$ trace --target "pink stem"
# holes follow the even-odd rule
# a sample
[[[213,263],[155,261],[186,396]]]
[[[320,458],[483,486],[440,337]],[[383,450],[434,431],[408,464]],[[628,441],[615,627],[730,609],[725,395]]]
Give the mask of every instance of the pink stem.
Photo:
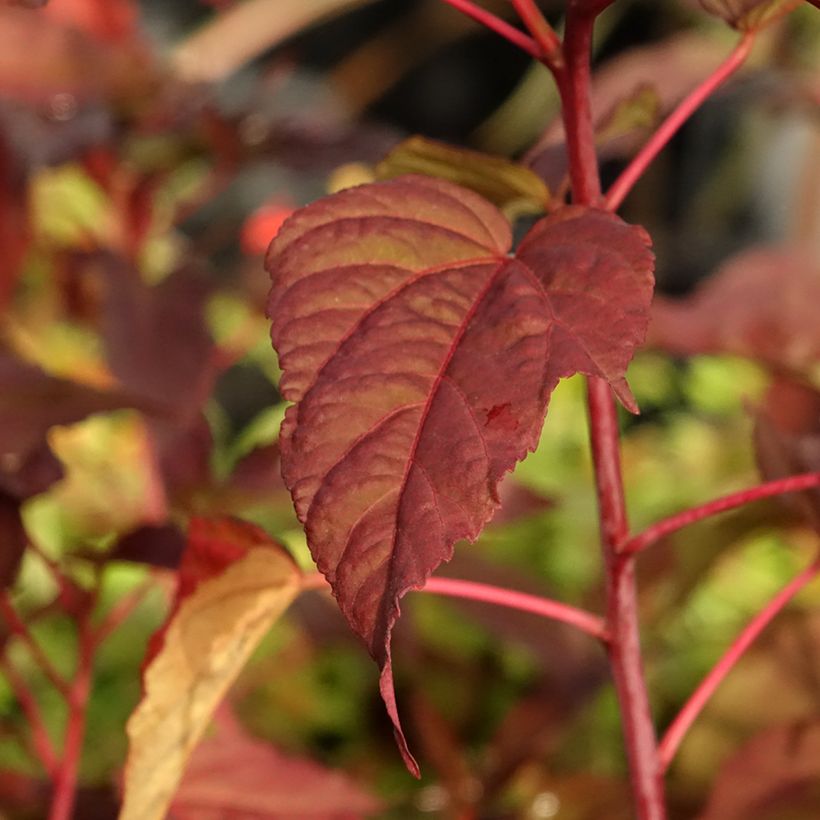
[[[607,636],[603,619],[587,611],[547,598],[510,590],[486,584],[442,577],[429,578],[423,587],[417,591],[425,592],[498,605],[556,620],[573,626],[602,641],[607,641]],[[321,573],[315,572],[303,577],[302,590],[330,590],[329,585]]]
[[[642,662],[634,557],[617,554],[616,546],[628,531],[621,471],[616,410],[608,383],[598,378],[588,378],[588,400],[590,423],[590,433],[600,512],[602,544],[606,568],[607,613],[606,624],[610,640],[607,647],[622,719],[637,816],[641,820],[663,820],[665,816],[664,786]]]
[[[54,790],[48,820],[72,820],[77,791],[79,771],[86,725],[88,700],[91,692],[93,661],[96,645],[94,633],[90,624],[90,608],[81,615],[79,630],[79,654],[77,668],[66,699],[68,710],[68,720],[65,734],[61,760],[54,783]]]
[[[808,473],[775,480],[716,499],[701,506],[689,509],[654,524],[643,531],[625,541],[617,550],[622,554],[634,554],[643,550],[667,535],[677,531],[688,525],[720,513],[734,509],[756,501],[775,496],[820,486],[820,473]]]
[[[617,554],[617,545],[629,534],[622,478],[616,410],[609,383],[591,376],[588,380],[588,403],[591,443],[599,508],[602,549],[605,563],[607,608],[605,625],[610,638],[607,649],[621,714],[637,820],[662,820],[666,817],[663,779],[642,664],[634,558]],[[590,60],[591,44],[595,15],[604,4],[571,0],[568,9],[564,47],[565,71],[557,75],[566,137],[573,201],[593,207],[600,201],[601,192],[590,100],[591,75]]]
[[[155,585],[155,578],[148,577],[114,605],[106,615],[95,631],[93,637],[94,646],[97,647],[105,641],[111,634],[115,632],[124,621],[128,619],[134,611],[144,599],[146,595]]]
[[[43,717],[38,704],[26,682],[6,655],[0,655],[0,667],[8,684],[19,704],[27,720],[30,733],[32,750],[49,776],[54,777],[58,768],[57,757]]]
[[[520,18],[531,35],[540,48],[542,61],[553,70],[559,69],[561,62],[561,43],[557,34],[538,8],[533,0],[512,0],[512,4]]]
[[[68,683],[56,669],[37,641],[31,633],[27,625],[20,617],[9,600],[6,592],[0,590],[0,616],[5,622],[10,633],[24,643],[32,657],[45,676],[60,693],[65,696],[68,691]]]
[[[755,31],[746,32],[727,59],[703,82],[697,87],[676,107],[611,186],[605,197],[605,208],[615,212],[654,159],[683,125],[715,90],[740,68],[748,56],[754,41]]]
[[[441,577],[434,577],[428,579],[421,591],[453,597],[484,602],[506,607],[552,619],[571,625],[602,641],[606,641],[607,637],[603,619],[593,614],[566,604],[546,598],[475,582]]]
[[[490,30],[500,35],[538,61],[542,58],[541,51],[537,42],[505,21],[473,3],[469,0],[442,0],[444,2],[478,22]]]
[[[666,731],[660,744],[659,749],[661,764],[664,770],[668,767],[688,730],[714,692],[749,647],[773,619],[800,590],[820,573],[820,560],[816,560],[796,576],[778,593],[765,606],[745,627],[721,658],[709,672],[679,712]]]

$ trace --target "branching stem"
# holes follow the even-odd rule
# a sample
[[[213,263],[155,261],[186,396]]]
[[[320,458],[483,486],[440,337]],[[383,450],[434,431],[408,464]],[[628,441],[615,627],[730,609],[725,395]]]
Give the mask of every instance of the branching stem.
[[[442,0],[447,4],[478,22],[490,30],[501,36],[537,60],[542,60],[541,48],[534,39],[495,15],[468,0]]]
[[[661,764],[664,770],[669,766],[686,733],[715,691],[746,651],[773,619],[797,593],[820,573],[820,560],[816,560],[796,576],[756,614],[709,672],[685,704],[667,729],[659,746]]]
[[[5,591],[0,591],[0,617],[4,621],[10,633],[20,640],[27,648],[33,659],[46,677],[63,697],[67,695],[69,687],[67,682],[54,666],[36,639],[32,634],[27,624],[21,619]]]
[[[634,554],[647,548],[664,537],[689,525],[720,513],[741,507],[753,502],[767,498],[820,486],[820,473],[808,473],[771,481],[711,501],[703,505],[689,509],[655,523],[643,531],[625,541],[617,550],[623,554]]]
[[[561,43],[557,34],[538,8],[533,0],[512,0],[512,4],[517,13],[534,40],[538,45],[541,55],[540,59],[553,71],[560,70],[562,66]]]
[[[662,820],[666,817],[663,779],[642,664],[634,561],[632,557],[618,554],[617,547],[628,533],[620,456],[617,416],[610,385],[602,379],[589,377],[587,394],[591,445],[599,507],[601,539],[606,575],[606,626],[609,639],[607,650],[621,714],[636,813],[639,820]],[[593,206],[599,204],[601,193],[590,98],[590,57],[593,27],[596,10],[590,11],[589,4],[570,3],[567,18],[564,48],[565,73],[557,77],[561,97],[573,198],[576,203]]]
[[[605,197],[605,207],[615,212],[651,163],[683,125],[718,88],[743,65],[753,45],[755,32],[746,32],[728,57],[711,75],[698,86],[676,107],[611,186]]]

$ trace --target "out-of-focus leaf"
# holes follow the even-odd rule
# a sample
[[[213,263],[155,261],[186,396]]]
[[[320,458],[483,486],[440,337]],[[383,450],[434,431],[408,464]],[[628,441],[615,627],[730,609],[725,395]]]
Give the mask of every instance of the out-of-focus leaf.
[[[771,23],[778,18],[790,12],[798,6],[804,0],[699,0],[701,6],[710,13],[720,17],[733,27],[742,31],[747,31],[759,29]]]
[[[643,338],[653,283],[653,262],[646,233],[605,212],[579,207],[565,207],[537,223],[510,258],[510,226],[493,205],[470,191],[429,177],[409,176],[341,192],[297,212],[281,229],[267,258],[273,281],[269,310],[273,341],[280,355],[282,396],[298,404],[288,409],[280,437],[284,475],[319,569],[326,575],[345,614],[382,668],[381,689],[408,767],[417,770],[401,734],[392,685],[390,634],[406,590],[420,587],[461,538],[475,539],[498,504],[497,483],[538,442],[549,396],[560,378],[581,372],[607,379],[628,409],[637,409],[623,374],[636,346]]]
[[[704,812],[699,816],[699,820],[781,820],[814,817],[820,813],[820,725],[816,721],[781,726],[761,732],[745,745],[725,764],[720,772]]]
[[[92,36],[94,39],[115,44],[127,44],[137,37],[138,5],[132,0],[50,0],[45,11],[44,16],[64,26],[80,30]]]
[[[419,174],[451,181],[476,192],[497,206],[511,221],[520,216],[544,213],[550,204],[550,192],[545,183],[529,168],[502,157],[453,146],[415,135],[396,146],[375,168],[377,178],[385,180],[408,174]]]
[[[188,544],[180,568],[179,588],[171,616],[151,643],[143,677],[144,695],[128,723],[129,751],[125,773],[124,800],[120,820],[159,820],[164,817],[193,748],[203,734],[218,703],[274,621],[283,613],[300,589],[300,572],[287,553],[256,526],[233,519],[192,519]]]
[[[812,253],[786,249],[759,249],[743,252],[729,260],[691,296],[681,301],[658,297],[653,305],[648,344],[681,355],[727,353],[753,358],[776,370],[784,370],[805,375],[811,374],[820,360],[820,326],[816,308],[820,301],[820,266]]]
[[[184,551],[186,542],[183,533],[173,524],[153,526],[143,526],[126,534],[119,539],[109,554],[110,560],[120,560],[137,562],[172,569],[177,569]]]
[[[653,88],[657,103],[656,115],[661,116],[671,110],[680,99],[714,70],[725,57],[726,47],[720,40],[710,40],[698,32],[678,34],[660,42],[639,46],[619,54],[603,64],[594,74],[591,101],[593,116],[600,130],[605,132],[613,111],[613,101],[622,100],[615,107],[629,106],[629,101],[647,94],[647,87]],[[555,188],[559,187],[566,172],[563,124],[559,116],[552,122],[538,141],[526,154],[524,162]],[[597,150],[602,158],[628,155],[638,148],[645,129],[640,121],[639,127],[629,135],[622,133],[617,139],[609,140],[602,136]]]
[[[215,374],[212,341],[208,332],[204,313],[208,290],[203,278],[188,270],[179,270],[154,287],[145,284],[137,271],[127,266],[117,257],[101,254],[88,261],[103,290],[102,329],[112,371],[128,389],[184,416],[199,409],[210,392]]]
[[[782,378],[775,381],[768,394],[764,405],[756,412],[754,437],[757,460],[763,477],[770,480],[806,472],[820,471],[820,392],[804,384]],[[783,503],[797,505],[804,517],[820,532],[820,489],[815,488],[796,494],[790,494],[782,498]]]
[[[47,103],[59,94],[70,95],[75,102],[103,99],[117,99],[137,101],[154,89],[155,76],[142,50],[121,42],[115,46],[94,39],[78,29],[67,27],[38,13],[18,8],[0,8],[0,86],[7,97],[38,103]]]
[[[27,543],[27,539],[20,514],[20,501],[0,490],[0,588],[6,588],[14,583]]]
[[[219,715],[213,735],[205,738],[194,751],[171,807],[170,820],[279,820],[302,818],[320,820],[352,820],[372,815],[379,807],[378,801],[341,772],[329,770],[310,760],[286,756],[269,744],[248,736],[236,722]]]
[[[73,423],[93,414],[126,407],[146,406],[132,396],[120,391],[100,391],[79,383],[50,376],[43,371],[0,350],[0,458],[3,467],[20,467],[29,453],[43,443],[47,431],[53,426]]]

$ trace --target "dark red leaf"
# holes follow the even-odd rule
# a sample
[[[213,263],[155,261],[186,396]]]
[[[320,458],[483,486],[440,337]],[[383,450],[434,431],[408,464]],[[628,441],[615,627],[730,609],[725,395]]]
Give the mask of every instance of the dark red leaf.
[[[248,736],[234,721],[226,722],[224,716],[217,724],[217,732],[202,742],[193,753],[170,811],[171,820],[289,820],[293,818],[312,818],[316,820],[357,820],[371,815],[379,809],[379,802],[344,774],[323,767],[307,759],[286,756],[269,744]]]
[[[807,472],[820,472],[820,392],[809,386],[784,378],[776,379],[768,392],[763,406],[756,412],[754,438],[757,460],[762,476],[769,480]],[[820,491],[816,488],[796,494],[787,495],[782,498],[783,503],[798,507],[803,516],[820,532]]]
[[[182,532],[173,523],[160,526],[144,526],[122,536],[109,554],[112,560],[130,561],[173,569],[178,567],[185,548],[186,541]]]
[[[280,390],[295,405],[289,408],[281,432],[283,471],[318,567],[326,575],[347,618],[382,668],[381,689],[408,767],[417,770],[401,735],[392,684],[389,640],[403,594],[421,586],[436,566],[450,558],[455,540],[475,539],[498,505],[497,483],[537,443],[549,397],[559,378],[579,372],[606,378],[625,405],[637,409],[623,375],[630,357],[644,336],[652,290],[652,260],[647,233],[606,212],[570,206],[539,221],[510,258],[510,227],[495,207],[472,192],[440,180],[412,176],[345,191],[298,211],[281,229],[267,258],[273,281],[269,306],[273,339],[283,370]]]
[[[215,374],[213,355],[214,346],[207,329],[204,312],[208,290],[203,277],[187,270],[178,271],[156,286],[148,286],[142,280],[139,273],[114,256],[101,254],[90,259],[89,264],[98,277],[104,293],[102,317],[103,334],[113,372],[129,390],[185,415],[199,409],[210,392]]]
[[[25,551],[27,540],[20,513],[20,501],[0,490],[0,588],[5,588],[13,584],[17,576],[21,560]]]
[[[777,370],[792,371],[799,374],[810,373],[820,359],[820,323],[816,312],[820,301],[820,266],[812,253],[786,249],[759,249],[741,253],[728,261],[690,297],[680,300],[657,298],[653,307],[648,343],[677,354],[733,354],[758,360]]]
[[[814,722],[781,726],[761,732],[738,751],[722,768],[705,810],[698,820],[779,820],[786,817],[816,817],[820,810],[820,724]]]
[[[146,407],[140,401],[122,392],[97,390],[86,385],[51,376],[35,366],[23,362],[0,349],[0,470],[16,471],[23,467],[32,452],[43,446],[47,429],[58,424],[72,424],[92,414],[127,407]]]

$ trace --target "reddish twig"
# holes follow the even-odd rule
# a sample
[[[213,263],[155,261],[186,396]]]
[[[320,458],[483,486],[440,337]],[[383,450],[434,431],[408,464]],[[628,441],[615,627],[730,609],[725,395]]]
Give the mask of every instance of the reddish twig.
[[[608,639],[603,619],[587,611],[547,598],[501,588],[490,585],[462,580],[438,577],[428,579],[421,591],[458,598],[494,604],[556,620],[575,627],[604,642]]]
[[[604,642],[608,639],[603,619],[587,611],[548,598],[506,589],[486,584],[450,578],[435,577],[429,578],[423,587],[417,591],[493,604],[559,621],[575,627]],[[328,583],[320,573],[316,572],[304,576],[302,583],[302,591],[315,590],[330,590]]]
[[[609,383],[591,376],[588,380],[588,403],[591,444],[598,500],[602,547],[606,572],[606,626],[609,637],[607,651],[619,703],[637,817],[641,820],[665,820],[664,787],[642,662],[633,557],[617,554],[617,545],[629,534],[622,478],[616,410]],[[557,76],[561,97],[573,200],[583,205],[597,205],[601,192],[590,100],[591,77],[590,58],[593,24],[600,4],[575,2],[569,5],[564,42],[565,72]]]
[[[93,635],[94,646],[98,647],[128,618],[144,599],[146,595],[155,585],[154,579],[149,576],[115,604],[105,616],[102,621],[96,628]]]
[[[703,680],[679,712],[666,731],[659,747],[661,764],[664,770],[668,767],[689,728],[700,713],[709,699],[748,648],[757,638],[774,618],[798,592],[820,573],[820,560],[816,560],[796,576],[755,615]]]
[[[20,617],[8,598],[7,592],[0,592],[0,616],[5,622],[10,633],[24,644],[35,662],[49,681],[65,697],[69,689],[68,683],[63,676],[59,673],[34,637],[26,624]]]
[[[54,777],[58,768],[57,755],[47,730],[46,725],[38,704],[26,682],[5,653],[0,653],[0,667],[7,682],[26,717],[33,751],[49,776]]]
[[[521,20],[540,49],[541,61],[549,68],[554,71],[560,70],[563,62],[561,52],[561,42],[557,34],[538,8],[533,0],[512,0],[512,4]]]
[[[656,523],[625,541],[617,550],[623,554],[634,554],[645,549],[662,538],[689,525],[720,513],[735,509],[753,502],[767,498],[820,486],[820,473],[808,473],[775,480],[713,500],[701,506],[689,509]]]
[[[95,634],[90,622],[90,614],[93,607],[89,605],[80,616],[78,640],[79,648],[77,667],[66,698],[68,716],[61,759],[54,778],[54,789],[48,820],[71,820],[76,799],[77,785],[85,732],[88,701],[91,691],[94,654],[97,646]]]
[[[486,10],[476,5],[470,0],[442,0],[444,2],[478,22],[490,30],[500,35],[537,60],[541,60],[542,56],[541,50],[537,42],[531,37],[520,31],[505,21]]]
[[[751,31],[744,34],[727,59],[705,80],[697,87],[676,107],[611,186],[604,200],[607,209],[615,211],[620,205],[651,163],[682,126],[715,91],[742,66],[748,56],[755,38],[755,32]]]

